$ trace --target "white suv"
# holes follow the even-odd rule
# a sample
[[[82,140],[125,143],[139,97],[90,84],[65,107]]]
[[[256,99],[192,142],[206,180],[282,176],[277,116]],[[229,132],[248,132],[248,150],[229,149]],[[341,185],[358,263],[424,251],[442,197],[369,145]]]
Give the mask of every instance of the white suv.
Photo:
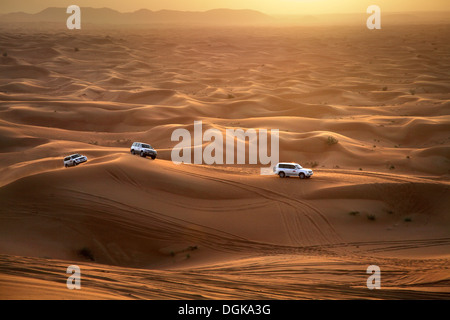
[[[79,154],[75,154],[65,157],[63,162],[65,167],[74,166],[87,161],[87,157]]]
[[[292,176],[298,176],[300,179],[309,178],[313,175],[313,171],[310,169],[303,168],[302,166],[296,163],[279,163],[273,168],[273,172],[276,174],[281,178]]]
[[[155,150],[148,144],[143,143],[139,142],[134,142],[131,147],[130,150],[131,154],[140,154],[141,158],[142,157],[150,156],[153,160],[155,159],[157,155],[157,151]]]

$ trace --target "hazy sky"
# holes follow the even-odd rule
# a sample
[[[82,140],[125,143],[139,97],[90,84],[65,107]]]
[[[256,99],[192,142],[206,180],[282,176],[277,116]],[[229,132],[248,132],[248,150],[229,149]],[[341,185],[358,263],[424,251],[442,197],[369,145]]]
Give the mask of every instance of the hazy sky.
[[[0,0],[0,13],[4,13],[20,11],[31,13],[36,13],[48,7],[66,7],[72,4],[88,7],[107,7],[124,12],[134,11],[138,9],[145,8],[152,10],[170,9],[174,10],[203,11],[216,8],[247,9],[254,9],[269,14],[306,14],[329,13],[343,13],[364,12],[369,5],[374,4],[379,5],[383,11],[389,12],[428,11],[450,11],[450,0],[331,0]]]

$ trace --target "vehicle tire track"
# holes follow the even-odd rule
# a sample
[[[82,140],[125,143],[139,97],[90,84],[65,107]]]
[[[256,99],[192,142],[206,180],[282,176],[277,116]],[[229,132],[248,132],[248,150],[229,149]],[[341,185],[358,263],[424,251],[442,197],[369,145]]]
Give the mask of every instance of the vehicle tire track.
[[[251,193],[255,193],[264,198],[284,204],[294,209],[298,220],[295,224],[303,226],[306,223],[311,225],[311,229],[304,234],[310,233],[309,238],[318,240],[322,244],[342,242],[342,239],[338,233],[327,219],[324,214],[307,202],[292,198],[278,192],[260,187],[251,185],[244,183],[226,179],[213,177],[201,174],[188,172],[177,169],[172,169],[173,171],[192,176],[237,187]],[[311,230],[314,229],[316,233],[314,236],[311,236]]]

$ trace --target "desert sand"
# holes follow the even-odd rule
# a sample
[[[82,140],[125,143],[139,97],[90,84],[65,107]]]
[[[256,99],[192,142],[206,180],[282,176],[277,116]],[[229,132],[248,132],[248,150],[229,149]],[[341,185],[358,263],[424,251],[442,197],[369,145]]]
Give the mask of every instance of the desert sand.
[[[291,27],[92,29],[80,32],[1,26],[0,39],[0,299],[446,299],[450,298],[450,79],[450,24],[423,25],[397,25],[372,32],[363,26]],[[315,176],[306,180],[259,175],[259,165],[200,165],[172,163],[170,153],[175,143],[169,138],[176,127],[191,130],[195,120],[202,120],[204,129],[213,128],[272,128],[280,130],[280,161],[294,161],[314,170]],[[129,148],[133,141],[148,142],[158,150],[157,160],[130,155]],[[74,263],[82,269],[82,290],[66,289],[66,268]],[[370,264],[381,267],[381,290],[368,290],[366,269]],[[88,162],[73,168],[63,168],[63,156],[80,152],[89,158]],[[337,139],[337,144],[327,144],[329,136]]]

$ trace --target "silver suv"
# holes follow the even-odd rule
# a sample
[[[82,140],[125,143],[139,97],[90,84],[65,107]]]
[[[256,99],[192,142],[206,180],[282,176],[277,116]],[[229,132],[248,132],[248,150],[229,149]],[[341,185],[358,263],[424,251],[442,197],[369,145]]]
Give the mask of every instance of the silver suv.
[[[153,159],[155,159],[157,155],[157,151],[152,148],[149,144],[138,142],[134,142],[132,145],[130,150],[131,154],[138,154],[142,157],[150,156]]]
[[[273,168],[273,172],[278,175],[281,178],[292,176],[298,176],[300,179],[309,178],[313,175],[313,171],[310,169],[303,168],[302,166],[297,163],[279,163]]]
[[[79,154],[74,154],[64,158],[63,162],[65,167],[74,166],[87,161],[87,157]]]

